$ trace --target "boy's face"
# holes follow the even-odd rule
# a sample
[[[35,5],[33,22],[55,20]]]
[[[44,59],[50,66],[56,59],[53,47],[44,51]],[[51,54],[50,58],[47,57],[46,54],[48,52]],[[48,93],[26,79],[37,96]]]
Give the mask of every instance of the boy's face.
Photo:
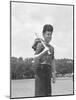
[[[46,31],[43,35],[45,42],[49,43],[51,41],[52,37],[52,32],[48,31]]]

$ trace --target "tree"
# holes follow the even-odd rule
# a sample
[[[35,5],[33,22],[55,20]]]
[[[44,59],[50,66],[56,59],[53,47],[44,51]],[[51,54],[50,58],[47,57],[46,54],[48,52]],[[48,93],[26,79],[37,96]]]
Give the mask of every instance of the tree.
[[[11,63],[10,61],[11,69],[11,77],[12,79],[16,79],[16,70],[17,62],[17,58],[15,57],[11,57]]]
[[[68,73],[72,73],[73,71],[73,60],[67,59],[57,59],[59,60],[55,60],[56,64],[56,68],[57,74],[61,74],[64,75]]]

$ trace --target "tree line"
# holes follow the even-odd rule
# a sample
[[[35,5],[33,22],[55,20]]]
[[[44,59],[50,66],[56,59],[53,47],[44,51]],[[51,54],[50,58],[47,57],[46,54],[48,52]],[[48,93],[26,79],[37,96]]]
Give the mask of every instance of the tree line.
[[[34,78],[35,77],[34,68],[34,66],[32,64],[32,58],[25,58],[24,61],[22,57],[16,58],[18,57],[11,57],[10,61],[11,60],[10,62],[11,68],[10,67],[11,71],[11,79],[19,79]],[[55,59],[56,67],[56,76],[60,75],[64,76],[66,74],[73,73],[73,60],[71,59]]]

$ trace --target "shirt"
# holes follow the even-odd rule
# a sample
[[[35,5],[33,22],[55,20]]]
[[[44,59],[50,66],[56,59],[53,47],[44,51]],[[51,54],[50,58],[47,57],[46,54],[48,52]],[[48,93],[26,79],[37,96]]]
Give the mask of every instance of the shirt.
[[[44,44],[48,47],[51,54],[48,54],[47,50],[39,59],[39,63],[44,64],[52,65],[51,64],[51,63],[54,58],[54,49],[50,44],[46,43]],[[35,55],[41,53],[45,48],[41,42],[39,41],[36,46],[35,51]]]

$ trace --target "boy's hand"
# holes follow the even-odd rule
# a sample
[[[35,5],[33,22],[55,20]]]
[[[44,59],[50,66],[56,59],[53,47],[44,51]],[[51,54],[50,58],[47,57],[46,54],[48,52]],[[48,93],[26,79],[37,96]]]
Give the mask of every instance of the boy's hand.
[[[56,78],[55,73],[52,73],[52,78],[53,76],[52,82],[55,83],[56,82]]]
[[[54,77],[52,81],[54,84],[56,81],[56,79]]]

